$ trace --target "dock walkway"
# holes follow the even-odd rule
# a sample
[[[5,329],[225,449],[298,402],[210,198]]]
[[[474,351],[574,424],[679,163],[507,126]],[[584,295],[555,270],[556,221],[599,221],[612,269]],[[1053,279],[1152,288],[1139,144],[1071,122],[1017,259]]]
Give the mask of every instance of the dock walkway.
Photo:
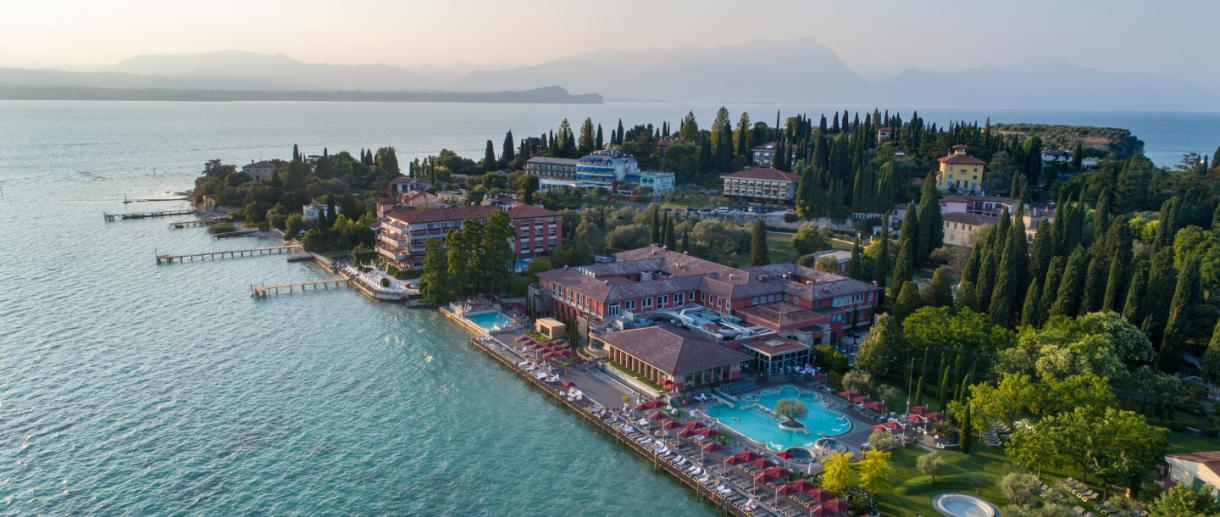
[[[325,278],[327,279],[312,280],[252,286],[252,297],[259,299],[266,299],[273,295],[278,295],[285,291],[288,293],[299,292],[306,292],[306,290],[317,290],[321,289],[326,290],[333,288],[337,289],[347,285],[347,280],[343,278]]]
[[[288,245],[260,248],[218,251],[176,255],[156,255],[156,261],[157,265],[190,262],[198,260],[233,258],[290,253],[301,248],[299,244]]]
[[[179,209],[177,210],[154,211],[146,212],[110,213],[103,213],[104,221],[109,222],[131,219],[137,219],[183,215],[189,215],[197,213],[192,209]]]

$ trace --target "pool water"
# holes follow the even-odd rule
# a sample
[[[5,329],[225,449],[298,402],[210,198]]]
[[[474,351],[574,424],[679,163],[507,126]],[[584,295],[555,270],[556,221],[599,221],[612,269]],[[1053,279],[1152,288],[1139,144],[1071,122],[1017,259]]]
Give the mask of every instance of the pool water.
[[[958,494],[945,494],[936,498],[935,505],[945,513],[955,517],[993,517],[995,512],[990,505],[974,497]]]
[[[469,315],[465,315],[466,319],[487,330],[492,330],[497,327],[501,328],[514,322],[510,317],[497,311],[490,311],[481,313]]]
[[[744,398],[737,403],[735,408],[724,404],[716,404],[707,408],[706,413],[723,425],[730,428],[753,441],[765,445],[772,450],[779,451],[793,447],[811,447],[817,439],[827,436],[833,436],[845,433],[851,429],[851,422],[844,416],[827,408],[818,393],[800,391],[796,386],[785,385],[775,389],[764,390],[753,395],[753,400]],[[791,398],[802,400],[808,411],[806,416],[798,420],[805,425],[805,429],[789,430],[780,428],[779,424],[783,419],[759,408],[759,404],[773,411],[778,400]]]

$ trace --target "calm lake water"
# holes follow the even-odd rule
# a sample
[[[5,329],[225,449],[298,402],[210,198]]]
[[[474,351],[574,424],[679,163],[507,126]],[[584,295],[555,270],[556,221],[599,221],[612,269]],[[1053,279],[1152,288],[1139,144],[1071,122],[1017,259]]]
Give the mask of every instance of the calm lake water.
[[[608,130],[618,121],[675,122],[689,109],[709,124],[717,105],[615,104],[584,106],[444,104],[278,103],[0,102],[0,513],[73,514],[369,514],[576,515],[711,514],[713,509],[624,449],[617,447],[465,344],[467,335],[432,312],[375,304],[348,290],[252,301],[250,284],[320,277],[320,271],[276,256],[157,267],[153,255],[253,246],[252,240],[212,241],[201,229],[169,230],[165,219],[103,223],[101,214],[175,205],[121,205],[122,197],[158,196],[190,187],[203,162],[214,157],[237,163],[289,155],[293,142],[309,153],[395,145],[403,162],[446,146],[478,158],[488,138],[499,144],[507,128],[519,136],[544,132],[565,116],[574,121],[591,115]],[[1183,152],[1211,152],[1220,141],[1220,114],[923,110],[927,119],[1091,123],[1132,128],[1158,163],[1174,163]],[[773,121],[777,105],[729,106],[735,117],[743,108]],[[816,107],[784,106],[784,113],[822,111]]]

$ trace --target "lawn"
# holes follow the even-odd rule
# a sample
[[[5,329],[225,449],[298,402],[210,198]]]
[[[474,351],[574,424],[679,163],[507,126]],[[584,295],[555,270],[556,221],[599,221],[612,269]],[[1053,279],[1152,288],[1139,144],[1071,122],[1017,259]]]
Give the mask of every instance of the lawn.
[[[953,451],[940,451],[947,461],[943,474],[938,474],[934,484],[930,477],[922,474],[916,469],[916,458],[929,452],[917,447],[909,447],[893,451],[892,463],[894,469],[893,488],[878,497],[880,513],[891,515],[915,515],[917,511],[927,516],[937,515],[931,504],[932,497],[943,492],[960,492],[980,496],[1001,508],[1008,503],[998,489],[998,481],[1011,470],[1001,449],[977,447],[969,454]]]

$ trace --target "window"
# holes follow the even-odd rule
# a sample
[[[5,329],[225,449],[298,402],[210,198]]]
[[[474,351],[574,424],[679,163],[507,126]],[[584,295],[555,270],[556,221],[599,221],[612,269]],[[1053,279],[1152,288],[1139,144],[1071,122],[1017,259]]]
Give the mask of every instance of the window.
[[[646,297],[642,299],[642,307],[645,308],[650,308],[652,307],[653,299],[652,297]]]
[[[669,297],[668,295],[662,295],[658,297],[658,306],[664,306],[668,305],[668,301]]]
[[[636,301],[634,300],[626,300],[625,305],[627,310],[634,310],[636,306]]]
[[[676,293],[674,296],[674,301],[675,305],[683,305],[684,303],[684,293]]]
[[[608,314],[611,316],[618,316],[620,313],[620,304],[611,304],[608,308]]]

